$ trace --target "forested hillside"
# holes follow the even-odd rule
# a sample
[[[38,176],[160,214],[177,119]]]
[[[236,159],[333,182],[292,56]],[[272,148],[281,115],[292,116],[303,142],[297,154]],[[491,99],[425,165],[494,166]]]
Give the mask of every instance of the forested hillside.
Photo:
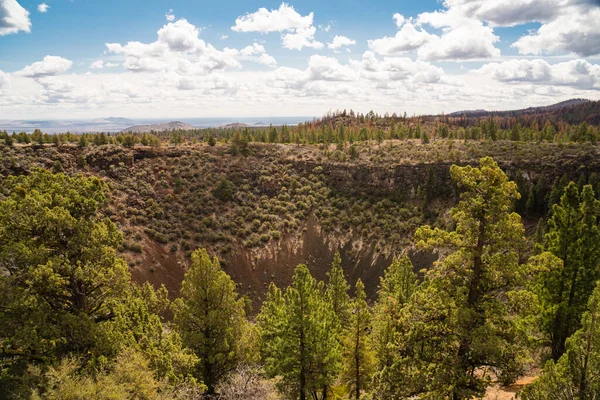
[[[420,123],[407,119],[391,126],[312,123],[296,127],[244,128],[144,134],[84,135],[4,134],[0,164],[0,325],[6,328],[0,334],[0,398],[135,398],[189,399],[220,395],[223,399],[302,399],[481,398],[493,387],[511,385],[521,376],[541,376],[521,394],[527,399],[547,399],[558,393],[582,399],[600,395],[596,377],[598,349],[598,227],[600,172],[596,142],[598,127],[582,124],[537,130],[533,127],[504,128],[492,118],[475,127]]]

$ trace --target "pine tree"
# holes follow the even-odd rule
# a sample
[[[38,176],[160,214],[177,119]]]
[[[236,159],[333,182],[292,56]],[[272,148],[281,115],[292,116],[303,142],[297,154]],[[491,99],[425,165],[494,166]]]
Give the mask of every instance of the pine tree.
[[[350,298],[348,294],[350,287],[345,278],[343,270],[341,266],[341,257],[339,251],[335,251],[334,258],[330,271],[327,272],[328,282],[326,288],[326,297],[339,321],[342,328],[347,326],[349,319],[349,308]]]
[[[359,278],[355,286],[355,297],[351,303],[351,319],[343,341],[343,353],[344,367],[343,374],[344,380],[348,385],[350,392],[349,394],[357,400],[360,399],[361,391],[368,389],[373,371],[374,363],[374,356],[371,346],[369,333],[371,326],[371,313],[366,301],[366,296],[364,290],[364,285]]]
[[[563,400],[592,400],[600,397],[600,353],[600,286],[596,286],[588,304],[588,311],[584,313],[581,322],[581,328],[566,341],[566,351],[557,362],[551,360],[547,362],[540,377],[532,384],[524,388],[520,398],[524,400],[544,400],[548,399]]]
[[[235,283],[221,268],[217,258],[211,259],[205,248],[192,252],[192,264],[184,279],[181,287],[180,296],[173,304],[174,321],[185,345],[191,349],[197,355],[200,360],[197,366],[197,377],[201,379],[207,387],[208,394],[214,394],[216,386],[236,365],[238,354],[239,342],[245,320],[244,303],[238,296]]]
[[[258,318],[263,340],[270,340],[271,343],[262,343],[263,354],[268,355],[265,359],[265,369],[270,376],[279,376],[283,378],[281,387],[294,397],[305,400],[310,392],[315,396],[331,384],[338,371],[340,360],[339,344],[335,334],[339,328],[335,326],[337,320],[329,303],[324,300],[322,285],[318,285],[305,265],[300,265],[295,269],[292,285],[286,289],[285,294],[282,298],[273,284],[266,301]],[[270,321],[281,321],[269,326]]]
[[[538,289],[538,294],[543,306],[542,328],[548,335],[551,341],[552,356],[555,361],[564,353],[566,339],[579,328],[579,321],[594,287],[595,282],[600,278],[598,259],[600,252],[597,244],[600,239],[600,232],[597,225],[597,214],[599,210],[599,203],[595,198],[591,185],[584,186],[581,197],[575,183],[571,182],[565,189],[559,204],[554,204],[552,216],[548,221],[548,232],[545,236],[545,248],[562,261],[556,268],[550,268],[541,274]]]
[[[386,393],[391,395],[396,392],[396,384],[398,377],[391,373],[391,369],[397,360],[400,335],[400,313],[416,289],[418,281],[417,276],[413,271],[413,266],[409,258],[405,255],[400,259],[395,259],[380,280],[377,301],[374,306],[372,342],[377,362],[377,371],[375,375],[375,384],[379,393]]]
[[[479,168],[451,166],[451,177],[463,190],[459,203],[451,212],[455,228],[452,232],[427,226],[418,229],[415,236],[419,249],[433,248],[447,251],[427,274],[424,289],[429,291],[427,302],[435,304],[440,309],[422,307],[412,299],[409,303],[410,314],[403,317],[407,332],[402,338],[414,340],[418,333],[432,324],[437,335],[423,336],[421,343],[414,342],[415,346],[430,350],[439,347],[436,352],[422,353],[413,347],[404,349],[407,365],[416,365],[418,373],[414,380],[413,394],[425,392],[432,396],[466,399],[483,394],[488,383],[485,377],[475,374],[479,367],[492,366],[502,382],[515,380],[521,369],[520,361],[526,356],[526,350],[520,342],[517,321],[509,312],[508,300],[529,272],[527,266],[519,263],[519,253],[524,244],[524,229],[519,215],[510,211],[514,200],[519,197],[516,184],[509,181],[506,175],[490,157],[481,159]],[[428,311],[438,315],[446,313],[445,320],[422,318]],[[402,370],[410,369],[401,361],[398,368]],[[421,364],[425,359],[428,368]],[[404,389],[410,391],[412,384]]]

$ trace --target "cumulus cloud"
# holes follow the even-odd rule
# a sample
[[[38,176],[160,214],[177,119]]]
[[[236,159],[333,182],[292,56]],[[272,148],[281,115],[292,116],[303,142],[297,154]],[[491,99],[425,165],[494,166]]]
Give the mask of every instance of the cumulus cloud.
[[[315,36],[316,29],[313,25],[314,12],[302,17],[293,7],[283,2],[278,9],[269,10],[265,8],[259,8],[255,13],[248,13],[237,18],[234,25],[230,28],[236,32],[256,32],[265,33],[278,32],[282,33],[282,43],[285,48],[300,50],[305,47],[319,49],[323,47],[323,43],[315,40]]]
[[[378,39],[368,41],[369,48],[376,53],[386,55],[391,55],[400,54],[409,51],[418,49],[427,42],[436,37],[430,34],[421,28],[416,27],[411,20],[407,21],[401,14],[395,14],[394,19],[399,30],[394,37],[385,37]]]
[[[104,67],[104,62],[101,60],[97,60],[93,62],[92,62],[89,67],[91,69],[103,69]]]
[[[382,38],[368,41],[369,48],[375,53],[385,55],[396,55],[411,51],[417,51],[419,59],[430,61],[443,60],[463,60],[494,57],[500,56],[500,50],[493,45],[500,39],[493,32],[493,28],[484,24],[479,20],[459,15],[451,9],[442,11],[420,13],[416,20],[397,14],[393,16],[396,25],[399,29],[395,36]],[[433,34],[426,30],[425,25],[442,30],[440,35]]]
[[[258,57],[257,62],[259,63],[273,68],[277,66],[277,62],[275,58],[270,55],[266,54],[262,54]]]
[[[448,14],[460,18],[470,18],[486,22],[492,26],[516,26],[532,22],[541,23],[539,29],[524,35],[512,45],[522,54],[574,53],[580,56],[586,57],[600,54],[600,31],[597,27],[600,16],[600,3],[596,0],[524,0],[502,1],[472,0],[445,0],[443,4]]]
[[[522,54],[532,54],[537,55],[545,53],[574,53],[580,56],[587,57],[600,54],[600,30],[598,26],[600,19],[600,5],[592,6],[579,4],[566,9],[552,21],[543,24],[536,32],[523,36],[512,45]]]
[[[412,83],[437,83],[441,82],[444,75],[444,70],[425,61],[413,61],[409,58],[391,57],[386,57],[381,60],[377,58],[375,54],[369,51],[364,53],[361,61],[357,64],[360,68],[362,76],[370,80],[379,82],[383,84],[390,81],[409,81]]]
[[[29,12],[25,9],[15,0],[0,0],[0,36],[17,33],[18,31],[31,32],[31,23],[29,17]]]
[[[355,45],[356,41],[345,36],[336,35],[333,39],[331,43],[328,43],[328,48],[336,50],[342,48],[340,47]]]
[[[441,28],[445,32],[440,36],[434,36],[418,49],[418,55],[421,60],[463,60],[496,57],[500,57],[500,50],[493,45],[499,41],[499,37],[494,34],[493,30],[490,26],[486,26],[480,21],[472,19],[465,19],[456,24],[444,17],[440,18],[435,15],[428,16],[422,13],[418,20],[422,23],[427,23],[437,28]]]
[[[0,89],[2,89],[8,87],[10,84],[10,80],[9,75],[4,72],[0,70]]]
[[[527,82],[539,84],[559,86],[567,86],[579,89],[588,90],[600,90],[600,65],[592,64],[585,60],[577,59],[551,65],[547,61],[540,59],[533,60],[512,60],[499,63],[494,63],[486,64],[476,71],[477,73],[491,77],[499,81],[511,83],[518,83]]]
[[[239,52],[225,48],[222,52],[198,38],[201,30],[183,18],[175,22],[170,22],[157,32],[157,41],[147,44],[135,41],[122,45],[118,43],[106,43],[107,50],[112,53],[124,55],[125,59],[123,66],[127,69],[134,72],[145,72],[169,70],[176,70],[183,73],[196,74],[207,74],[217,70],[221,70],[229,67],[234,68],[242,67],[234,57]]]
[[[72,61],[58,56],[51,56],[47,55],[42,61],[36,62],[28,66],[17,72],[18,75],[26,77],[37,78],[52,76],[61,74],[69,70],[72,65]]]
[[[37,8],[38,12],[42,13],[46,13],[50,7],[50,6],[45,3],[42,3],[37,6]]]

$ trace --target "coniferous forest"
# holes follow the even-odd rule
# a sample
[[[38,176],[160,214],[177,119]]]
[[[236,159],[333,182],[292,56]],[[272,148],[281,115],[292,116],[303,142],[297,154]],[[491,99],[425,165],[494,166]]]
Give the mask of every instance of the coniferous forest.
[[[585,102],[567,108],[502,114],[438,116],[387,116],[341,111],[298,126],[242,127],[189,131],[106,134],[1,133],[0,146],[0,399],[480,399],[501,399],[499,392],[527,400],[600,398],[600,191],[597,102]]]

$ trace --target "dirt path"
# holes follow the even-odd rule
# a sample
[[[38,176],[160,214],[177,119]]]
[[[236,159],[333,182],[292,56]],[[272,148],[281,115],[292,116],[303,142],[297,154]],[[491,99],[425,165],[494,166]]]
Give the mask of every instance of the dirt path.
[[[523,377],[518,380],[512,386],[506,387],[493,386],[489,388],[486,395],[483,400],[512,400],[516,398],[516,394],[520,392],[523,387],[533,382],[537,377],[535,376],[529,376],[527,377]]]

